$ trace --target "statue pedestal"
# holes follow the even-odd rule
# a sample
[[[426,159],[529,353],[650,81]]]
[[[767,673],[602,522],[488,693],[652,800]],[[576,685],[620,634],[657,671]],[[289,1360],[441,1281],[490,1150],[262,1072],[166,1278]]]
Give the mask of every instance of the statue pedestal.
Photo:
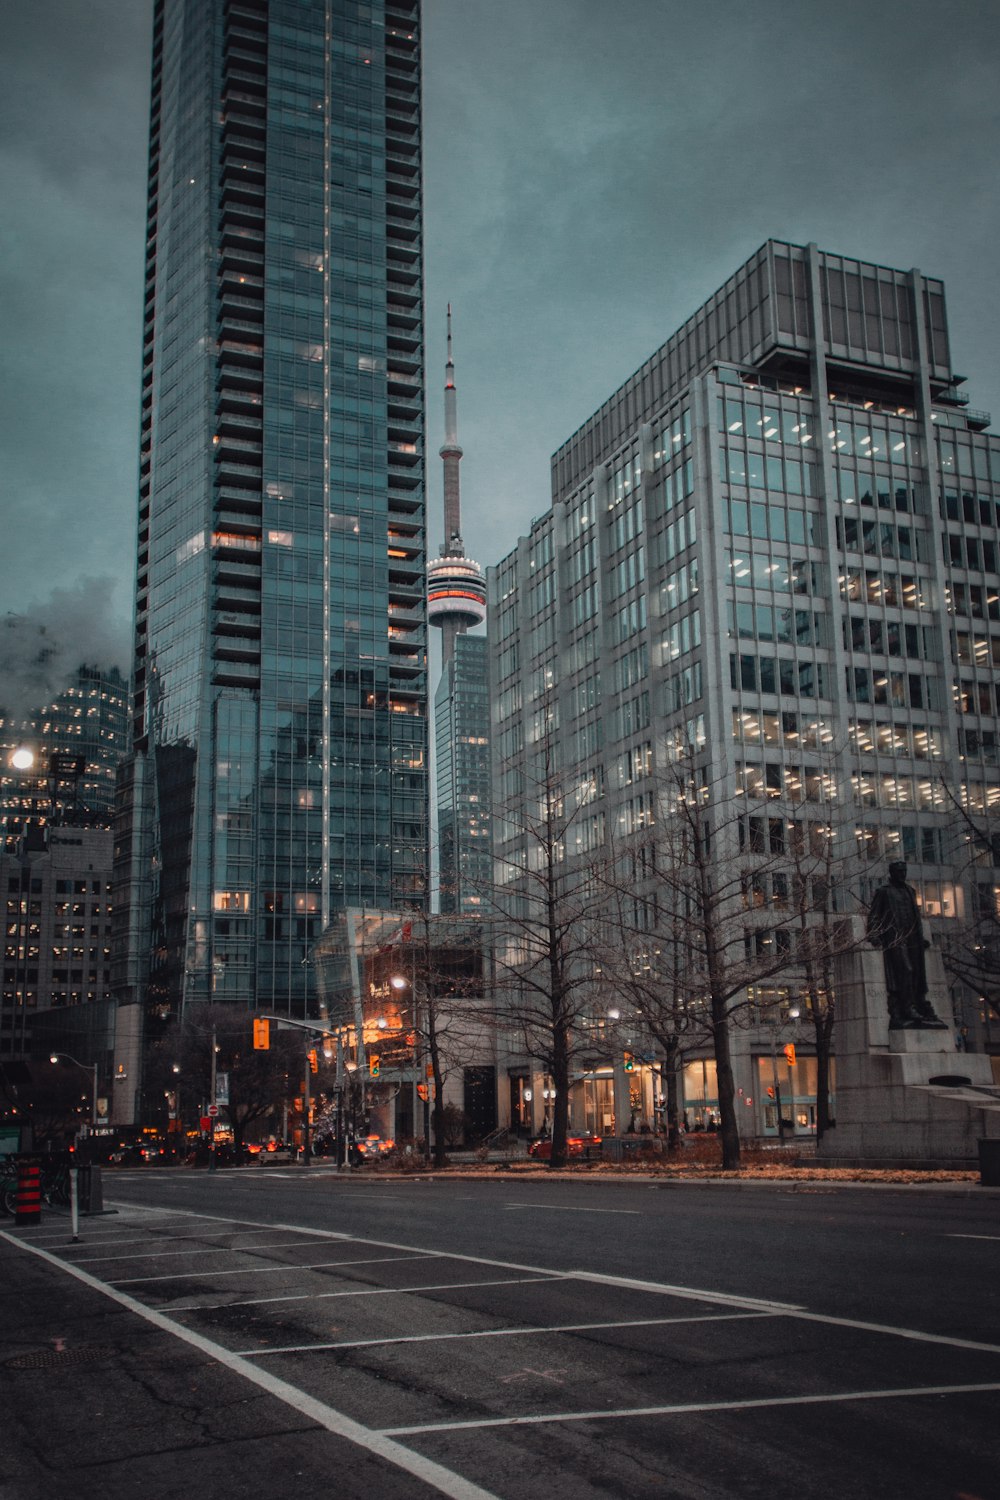
[[[941,1030],[890,1030],[882,953],[874,948],[861,947],[836,961],[834,978],[837,1002],[836,1053],[836,1124],[817,1146],[817,1160],[831,1166],[855,1164],[977,1168],[979,1138],[1000,1137],[1000,1087],[995,1086],[988,1057],[958,1051],[952,1026]],[[928,999],[939,1018],[950,1023],[951,1008],[939,953],[927,950]]]

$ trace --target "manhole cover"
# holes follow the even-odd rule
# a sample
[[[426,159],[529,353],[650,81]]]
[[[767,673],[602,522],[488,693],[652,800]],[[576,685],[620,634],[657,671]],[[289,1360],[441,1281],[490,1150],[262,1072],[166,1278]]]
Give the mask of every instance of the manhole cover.
[[[100,1345],[66,1350],[42,1350],[15,1356],[5,1362],[5,1368],[18,1370],[51,1368],[95,1362],[106,1358],[113,1351]]]

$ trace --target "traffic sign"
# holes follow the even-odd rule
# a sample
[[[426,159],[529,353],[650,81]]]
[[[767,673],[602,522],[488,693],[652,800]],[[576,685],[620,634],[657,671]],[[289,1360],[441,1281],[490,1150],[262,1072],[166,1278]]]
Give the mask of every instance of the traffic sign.
[[[206,1112],[209,1117],[214,1119],[219,1113],[219,1105],[214,1103],[207,1105]]]

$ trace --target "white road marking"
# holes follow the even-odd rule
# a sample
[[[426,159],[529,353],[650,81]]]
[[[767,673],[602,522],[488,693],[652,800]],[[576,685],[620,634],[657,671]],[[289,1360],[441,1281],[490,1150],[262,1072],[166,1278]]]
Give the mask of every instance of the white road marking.
[[[402,1258],[418,1255],[535,1274],[543,1278],[555,1275],[605,1285],[740,1309],[778,1312],[796,1318],[958,1348],[1000,1354],[1000,1346],[891,1326],[809,1312],[803,1306],[764,1299],[749,1298],[728,1293],[578,1270],[560,1271],[553,1268],[445,1251],[421,1249],[393,1242],[347,1236],[338,1232],[291,1224],[282,1224],[269,1227],[360,1244],[406,1252]],[[187,1216],[260,1228],[259,1221],[225,1220],[219,1215],[203,1215],[193,1211],[179,1211]]]
[[[438,1490],[450,1500],[498,1500],[497,1496],[437,1463],[397,1443],[382,1433],[366,1427],[304,1392],[261,1369],[190,1329],[102,1282],[39,1246],[0,1230],[0,1236],[9,1243],[48,1262],[137,1315],[145,1321],[192,1346],[333,1434],[351,1442]]]
[[[562,1205],[514,1202],[505,1204],[505,1210],[523,1209],[530,1209],[540,1211],[572,1212],[598,1214],[607,1214],[639,1216],[642,1211],[600,1209]]]
[[[848,1402],[994,1392],[1000,1390],[1000,1382],[989,1383],[903,1388],[686,1404],[675,1404],[613,1410],[595,1410],[469,1420],[381,1429],[383,1435],[391,1437],[422,1436],[430,1433],[601,1420],[625,1420],[655,1416],[687,1415],[711,1412],[736,1411]]]
[[[211,1304],[171,1305],[171,1312],[216,1310],[237,1307],[256,1306],[289,1301],[324,1300],[347,1297],[378,1296],[416,1293],[441,1290],[470,1289],[489,1286],[518,1285],[540,1282],[552,1282],[566,1279],[557,1273],[550,1276],[522,1277],[460,1283],[420,1284],[409,1287],[367,1287],[360,1290],[298,1294]]]
[[[405,1344],[488,1338],[520,1337],[533,1335],[583,1332],[680,1324],[740,1321],[770,1317],[775,1314],[760,1312],[735,1312],[731,1314],[707,1314],[703,1316],[656,1318],[544,1326],[529,1326],[381,1338],[377,1339],[319,1343],[238,1351],[245,1357],[260,1358],[278,1354],[300,1353]]]
[[[303,1264],[291,1263],[269,1266],[251,1266],[228,1269],[213,1269],[205,1273],[214,1277],[241,1275],[255,1276],[285,1272],[295,1273],[309,1270],[345,1266],[376,1264],[388,1262],[413,1260],[427,1257],[417,1254],[367,1258],[358,1260],[336,1261]],[[187,1280],[200,1273],[196,1267],[192,1271],[155,1276],[145,1276],[125,1278],[111,1278],[109,1284],[118,1286],[139,1283],[156,1283],[178,1279]]]
[[[995,1241],[1000,1240],[1000,1235],[962,1234],[964,1233],[952,1233],[944,1235],[944,1237],[964,1239]]]
[[[157,1259],[181,1256],[249,1254],[268,1252],[273,1249],[298,1247],[308,1242],[300,1240],[253,1246],[231,1246],[213,1247],[193,1245],[183,1250],[150,1250],[144,1253],[120,1255],[114,1252],[76,1260],[75,1264],[80,1265],[96,1263],[112,1260],[127,1261],[141,1259]]]

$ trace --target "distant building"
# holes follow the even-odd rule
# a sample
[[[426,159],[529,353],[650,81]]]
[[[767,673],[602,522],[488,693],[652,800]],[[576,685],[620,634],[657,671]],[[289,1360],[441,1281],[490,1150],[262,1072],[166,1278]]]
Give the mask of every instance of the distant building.
[[[125,753],[128,724],[127,684],[118,670],[81,666],[72,681],[51,703],[22,717],[5,716],[0,723],[0,801],[3,838],[0,850],[0,886],[5,904],[6,932],[0,1012],[0,1061],[45,1059],[51,1049],[70,1051],[85,1064],[100,1063],[102,1078],[110,1076],[114,1031],[110,973],[113,802],[117,769]]]
[[[489,912],[492,875],[492,798],[489,740],[488,645],[486,636],[461,633],[456,636],[451,659],[444,664],[435,697],[436,790],[439,858],[439,904],[442,914],[474,915]]]
[[[749,259],[553,456],[552,508],[488,575],[496,804],[537,794],[543,747],[565,786],[587,786],[589,802],[566,860],[567,878],[655,822],[657,784],[682,755],[741,823],[745,851],[769,855],[747,893],[746,944],[766,944],[787,903],[790,873],[774,866],[788,827],[833,824],[860,871],[851,896],[867,901],[889,858],[904,858],[930,924],[942,928],[977,910],[998,910],[1000,871],[986,847],[973,865],[952,797],[982,820],[1000,810],[1000,634],[1000,439],[986,431],[990,417],[969,407],[951,361],[943,284],[932,278],[771,240]],[[781,1040],[804,1044],[781,1090],[795,1132],[813,1129],[816,1079],[807,1026],[791,1026],[794,993],[778,983],[759,994],[761,1013],[781,1020]],[[772,1086],[774,1033],[738,1035],[742,1127],[764,1135],[777,1132]],[[574,1126],[623,1129],[621,1100],[629,1097],[608,1053],[574,1090]],[[684,1082],[692,1119],[710,1118],[716,1095],[712,1061],[701,1057],[686,1067]],[[515,881],[530,853],[514,820],[496,832],[498,865]],[[636,1066],[628,1087],[647,1119],[658,1084],[650,1068]],[[656,903],[656,878],[639,895]]]
[[[53,1046],[71,1051],[85,1063],[100,1062],[103,1078],[110,1070],[114,1030],[110,980],[112,836],[110,830],[70,825],[48,825],[36,839],[26,834],[19,848],[0,851],[0,889],[4,896],[6,930],[0,1027],[0,1062],[46,1056]]]
[[[5,848],[13,850],[28,828],[40,828],[53,821],[60,825],[108,829],[112,828],[116,774],[127,748],[129,702],[127,682],[117,668],[99,668],[82,665],[70,683],[52,701],[21,718],[0,711],[0,820]],[[27,752],[28,763],[19,767],[14,761],[18,751]]]

